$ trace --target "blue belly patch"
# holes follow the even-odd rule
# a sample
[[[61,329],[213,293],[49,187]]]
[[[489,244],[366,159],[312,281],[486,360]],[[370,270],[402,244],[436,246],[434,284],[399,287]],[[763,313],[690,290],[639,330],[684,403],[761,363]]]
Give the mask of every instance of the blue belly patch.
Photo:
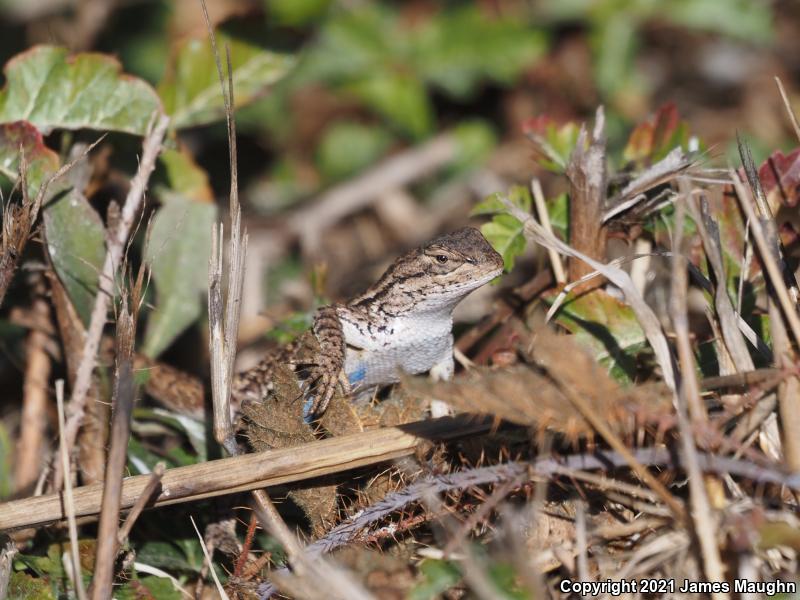
[[[347,374],[349,385],[350,383],[351,388],[354,388],[366,378],[367,366],[363,363],[359,363],[354,370]]]

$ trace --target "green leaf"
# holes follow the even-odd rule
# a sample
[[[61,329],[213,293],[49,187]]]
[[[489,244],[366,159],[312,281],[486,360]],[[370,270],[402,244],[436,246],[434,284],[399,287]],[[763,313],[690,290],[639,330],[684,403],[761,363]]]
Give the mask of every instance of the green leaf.
[[[170,189],[192,200],[209,203],[214,201],[213,191],[210,185],[208,174],[197,164],[192,156],[184,146],[177,149],[164,148],[159,155],[159,159],[164,166]]]
[[[568,197],[567,193],[562,193],[556,197],[546,201],[547,210],[551,226],[555,232],[559,234],[562,239],[566,239],[567,237],[569,222],[569,214]]]
[[[461,574],[458,568],[453,564],[449,562],[440,560],[424,560],[419,566],[422,580],[411,590],[408,596],[409,600],[431,600],[435,598],[439,598],[442,593],[459,583],[461,579]]]
[[[53,46],[36,46],[12,58],[4,67],[6,85],[0,93],[0,123],[27,120],[46,133],[55,128],[109,130],[143,135],[152,120],[153,113],[162,109],[156,92],[143,80],[124,74],[118,61],[110,56],[94,53],[69,54],[67,49]]]
[[[201,421],[192,417],[163,409],[157,408],[137,408],[134,413],[135,418],[139,421],[148,420],[156,421],[164,424],[184,434],[192,447],[197,457],[197,461],[200,462],[207,460],[207,434],[205,422]]]
[[[564,303],[557,312],[555,320],[569,331],[575,334],[576,340],[588,348],[598,362],[603,363],[615,379],[623,384],[635,381],[636,369],[636,354],[648,348],[647,340],[634,312],[629,306],[599,288]],[[552,293],[543,299],[550,304],[556,297],[556,293]]]
[[[28,165],[27,177],[28,181],[28,192],[32,200],[38,192],[39,186],[51,175],[59,169],[60,162],[57,154],[45,146],[41,132],[27,121],[20,121],[0,125],[0,173],[11,181],[17,181],[21,147]]]
[[[212,205],[192,201],[178,195],[162,194],[164,205],[155,215],[149,242],[145,252],[145,259],[151,266],[156,292],[155,308],[149,318],[143,346],[144,353],[151,358],[155,358],[162,352],[190,325],[202,314],[203,297],[207,284],[207,273],[211,239],[211,227],[216,217],[216,208]]]
[[[17,600],[50,600],[56,598],[48,580],[40,577],[34,577],[24,572],[13,572],[10,578],[8,590],[8,597]]]
[[[500,214],[494,216],[492,221],[483,225],[481,231],[485,237],[503,258],[505,271],[510,272],[513,268],[516,257],[522,254],[525,249],[525,239],[523,233],[523,224],[516,218],[508,214]]]
[[[454,131],[458,147],[456,159],[456,168],[463,170],[472,169],[486,160],[497,143],[496,135],[489,124],[485,121],[476,120],[459,124]]]
[[[385,130],[379,127],[363,125],[358,123],[345,121],[336,123],[330,126],[325,132],[317,150],[319,167],[325,177],[329,180],[338,180],[351,175],[367,167],[378,159],[386,152],[392,141],[391,135]]]
[[[117,600],[139,600],[144,597],[153,598],[159,600],[181,600],[184,598],[180,589],[176,589],[176,584],[167,577],[147,576],[126,583],[123,585],[114,588],[114,598]]]
[[[492,79],[504,85],[511,85],[523,70],[533,65],[546,51],[546,40],[543,34],[529,25],[519,14],[498,15],[471,5],[457,10],[446,10],[428,19],[419,27],[411,31],[415,53],[415,65],[425,79],[455,97],[465,99],[474,93],[482,81]]]
[[[283,345],[290,343],[296,339],[305,332],[309,330],[313,323],[313,315],[309,312],[294,312],[278,323],[267,332],[267,339],[272,339]]]
[[[595,75],[598,87],[607,95],[612,97],[623,89],[628,88],[635,77],[636,73],[633,67],[635,55],[639,40],[636,18],[625,11],[619,11],[612,14],[605,20],[599,23],[592,33],[592,41],[595,54]]]
[[[523,125],[523,130],[526,134],[535,144],[537,152],[536,160],[544,168],[557,173],[563,173],[566,169],[569,158],[576,144],[580,129],[579,125],[572,121],[560,123],[545,114],[527,121]]]
[[[179,571],[193,572],[196,570],[194,564],[187,559],[186,555],[178,545],[173,543],[158,541],[149,541],[144,543],[137,550],[137,561],[156,567],[168,570],[172,572]]]
[[[519,578],[513,566],[506,563],[496,563],[490,565],[488,569],[489,580],[493,583],[498,593],[498,597],[511,600],[524,600],[531,599],[535,597],[531,592],[519,584]]]
[[[62,187],[61,191],[54,196],[54,200],[48,203],[43,212],[47,250],[56,272],[64,286],[81,320],[88,326],[106,253],[105,240],[105,230],[102,220],[83,194],[75,189]]]
[[[367,77],[351,84],[347,88],[368,106],[386,118],[397,127],[414,138],[419,139],[430,132],[433,124],[433,110],[423,83],[419,78],[410,73],[388,71],[384,69],[372,73]]]
[[[502,199],[506,198],[513,204],[526,212],[530,212],[532,204],[532,200],[530,192],[526,186],[514,185],[509,189],[507,193],[496,192],[487,196],[485,200],[475,206],[470,213],[471,216],[475,216],[487,214],[506,213],[507,209]]]
[[[654,163],[662,159],[677,146],[687,148],[689,135],[687,122],[680,120],[676,105],[672,103],[666,103],[659,108],[653,117],[637,125],[631,133],[623,153],[623,160],[631,162],[636,162],[641,165]]]
[[[740,38],[750,43],[768,43],[773,39],[772,12],[757,0],[729,0],[723,3],[716,0],[673,0],[662,3],[662,12],[667,19],[691,29],[702,29]]]
[[[224,106],[216,67],[210,44],[206,37],[185,39],[173,49],[165,78],[157,88],[167,112],[171,117],[171,128],[184,128],[212,122],[224,118]],[[291,68],[296,60],[292,55],[279,53],[217,31],[218,48],[224,49],[227,44],[230,48],[233,73],[234,96],[237,107],[243,107],[262,94]],[[222,62],[226,63],[223,51]]]
[[[332,1],[330,0],[265,0],[265,4],[269,12],[269,16],[273,18],[282,25],[297,27],[309,24],[324,15]]]

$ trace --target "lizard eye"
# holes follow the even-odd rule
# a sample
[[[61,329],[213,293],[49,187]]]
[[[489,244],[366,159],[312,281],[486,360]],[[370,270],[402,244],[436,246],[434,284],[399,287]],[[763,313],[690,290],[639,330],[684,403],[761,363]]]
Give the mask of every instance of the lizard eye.
[[[437,254],[436,259],[439,264],[444,264],[448,262],[448,257],[445,255],[438,255]]]

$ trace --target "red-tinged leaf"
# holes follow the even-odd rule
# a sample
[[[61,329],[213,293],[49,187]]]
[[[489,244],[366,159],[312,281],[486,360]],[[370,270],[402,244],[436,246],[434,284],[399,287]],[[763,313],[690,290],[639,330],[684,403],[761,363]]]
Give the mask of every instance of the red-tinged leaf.
[[[671,102],[663,105],[659,108],[655,116],[654,123],[654,144],[656,150],[670,143],[677,132],[680,122],[676,105]]]
[[[758,171],[760,180],[770,205],[775,210],[782,205],[790,207],[796,206],[800,197],[800,147],[785,155],[780,151],[776,151],[763,162]]]
[[[28,174],[29,192],[35,194],[41,182],[58,169],[60,165],[59,159],[56,153],[45,146],[41,132],[28,121],[18,121],[0,125],[0,173],[12,181],[16,181],[20,162],[20,150],[24,152],[28,166]]]
[[[658,161],[676,146],[684,145],[686,141],[688,128],[685,122],[680,119],[675,103],[666,103],[659,108],[651,118],[637,126],[631,134],[622,156],[626,161],[641,163],[652,163]]]
[[[555,172],[563,172],[576,143],[580,127],[575,121],[559,122],[547,115],[541,115],[523,122],[522,131],[535,145],[538,153],[537,160],[542,167]]]
[[[626,161],[633,162],[641,161],[647,158],[651,154],[653,147],[654,131],[653,124],[646,122],[636,126],[630,135],[626,146],[623,153],[623,157]]]

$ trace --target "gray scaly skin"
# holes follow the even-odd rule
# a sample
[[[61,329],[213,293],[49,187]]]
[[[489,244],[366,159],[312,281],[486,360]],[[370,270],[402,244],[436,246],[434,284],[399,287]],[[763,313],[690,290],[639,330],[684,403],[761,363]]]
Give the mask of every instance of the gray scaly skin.
[[[359,393],[399,381],[401,373],[416,374],[428,371],[436,379],[449,379],[454,372],[452,323],[452,313],[457,304],[469,293],[500,275],[504,261],[477,229],[467,227],[439,237],[399,257],[373,286],[347,303],[321,307],[315,317],[313,332],[321,348],[302,385],[304,399],[309,405],[308,414],[316,419],[324,413],[338,386],[346,393]],[[274,358],[270,357],[234,381],[234,393],[240,398],[263,397],[267,390]],[[287,349],[277,360],[291,361],[291,349]]]

